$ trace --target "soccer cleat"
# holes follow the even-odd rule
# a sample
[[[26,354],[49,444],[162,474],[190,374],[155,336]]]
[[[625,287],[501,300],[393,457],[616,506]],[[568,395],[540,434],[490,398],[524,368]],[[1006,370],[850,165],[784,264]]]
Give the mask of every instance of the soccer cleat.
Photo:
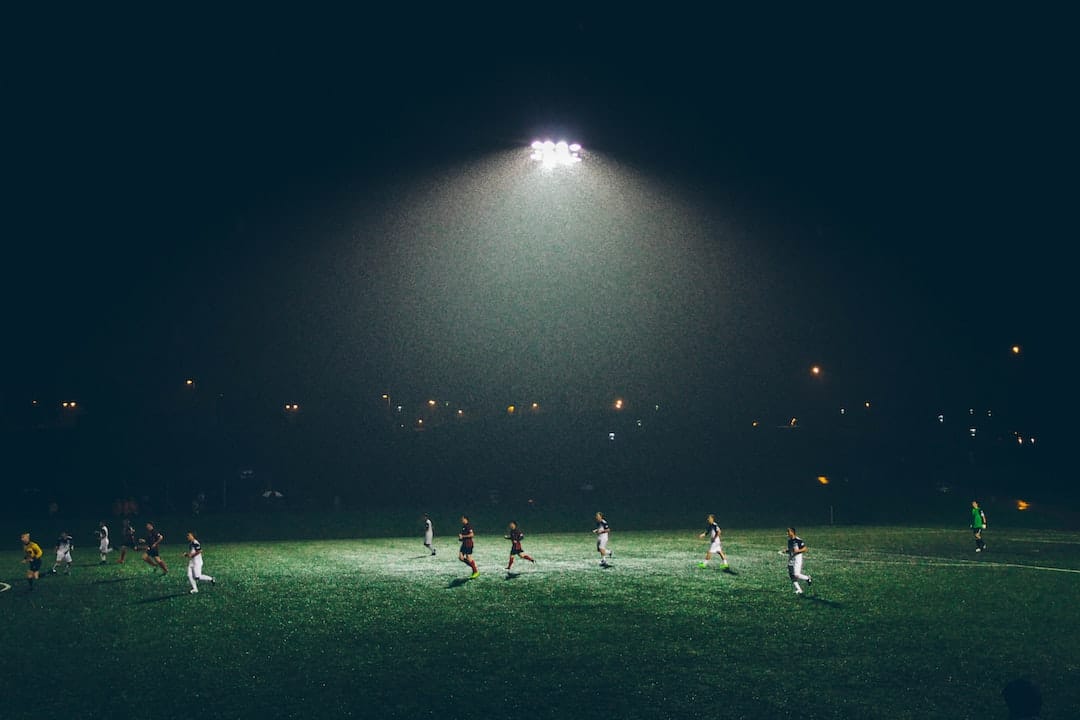
[[[812,585],[812,577],[808,576],[807,577],[806,581],[808,586]]]
[[[982,548],[976,548],[975,551],[977,553],[982,551]]]
[[[191,594],[196,594],[200,591],[197,590],[199,589],[193,588],[188,592]]]
[[[215,579],[211,578],[210,582],[211,584],[212,585],[216,585],[216,583]]]
[[[697,565],[697,567],[702,568],[704,568],[703,569],[707,567],[707,563],[703,562],[698,562]]]
[[[478,570],[476,571],[475,571],[470,575],[470,579],[474,579],[478,577],[479,577],[480,574]]]
[[[436,555],[436,551],[433,549],[431,553],[430,552],[431,556],[435,556]]]

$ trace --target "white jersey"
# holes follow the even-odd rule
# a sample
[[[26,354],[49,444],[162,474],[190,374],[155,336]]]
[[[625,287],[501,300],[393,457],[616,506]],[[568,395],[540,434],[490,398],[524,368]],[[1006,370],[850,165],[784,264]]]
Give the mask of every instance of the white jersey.
[[[433,539],[433,526],[432,522],[429,518],[425,518],[425,524],[424,535],[425,545],[430,545]]]
[[[97,533],[99,537],[99,551],[102,553],[107,553],[109,546],[109,532],[107,526],[101,525],[98,530]]]

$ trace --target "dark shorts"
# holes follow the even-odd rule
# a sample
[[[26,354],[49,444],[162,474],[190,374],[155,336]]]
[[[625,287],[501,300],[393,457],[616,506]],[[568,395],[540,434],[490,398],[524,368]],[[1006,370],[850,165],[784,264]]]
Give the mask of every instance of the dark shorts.
[[[123,540],[121,547],[135,549],[137,546],[136,540]]]
[[[983,529],[982,527],[977,527],[979,528],[972,528],[973,532],[973,534],[977,536],[980,535],[980,534]]]
[[[41,557],[36,559],[31,559],[28,564],[30,570],[36,572],[40,570],[42,563]]]
[[[516,545],[511,548],[510,553],[512,555],[520,555],[524,552],[520,545]]]
[[[150,557],[155,558],[159,557],[159,548],[147,548],[145,552]]]
[[[468,556],[473,554],[473,545],[469,545],[465,543],[462,543],[459,550],[460,553]]]

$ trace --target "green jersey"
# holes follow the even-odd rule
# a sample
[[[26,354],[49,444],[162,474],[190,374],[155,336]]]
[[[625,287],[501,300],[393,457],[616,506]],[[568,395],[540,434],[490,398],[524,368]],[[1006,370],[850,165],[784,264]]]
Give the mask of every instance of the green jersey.
[[[985,523],[985,517],[983,511],[979,508],[972,508],[972,514],[971,527],[977,529],[983,528]]]

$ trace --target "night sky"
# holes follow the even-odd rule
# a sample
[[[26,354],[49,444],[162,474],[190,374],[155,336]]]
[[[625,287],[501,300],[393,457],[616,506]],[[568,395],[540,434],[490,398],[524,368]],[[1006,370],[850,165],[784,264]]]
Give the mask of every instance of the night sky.
[[[5,86],[7,398],[138,397],[192,376],[207,386],[311,403],[394,394],[496,404],[536,398],[570,404],[614,396],[715,403],[735,414],[777,412],[805,385],[808,366],[821,363],[838,404],[872,398],[922,412],[977,402],[988,392],[1020,394],[1029,415],[1062,412],[1071,297],[1065,251],[1076,230],[1066,211],[1075,189],[1075,56],[1063,18],[973,10],[964,13],[741,16],[734,12],[666,17],[544,13],[479,16],[271,15],[34,17],[14,26]],[[586,161],[560,176],[529,165],[527,144],[538,136],[579,141]],[[1023,345],[1023,374],[1007,364],[1013,343]]]

